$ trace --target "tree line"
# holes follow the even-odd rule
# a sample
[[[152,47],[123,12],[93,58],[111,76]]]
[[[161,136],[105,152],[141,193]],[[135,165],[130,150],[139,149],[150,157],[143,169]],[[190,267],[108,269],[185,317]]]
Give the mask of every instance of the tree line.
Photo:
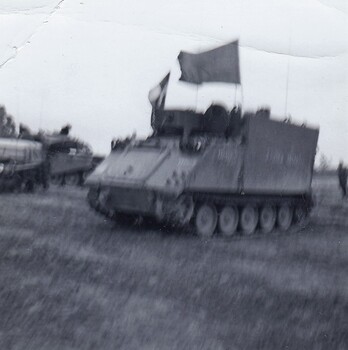
[[[16,126],[14,120],[12,116],[8,114],[5,107],[0,105],[0,137],[16,137],[17,135],[16,130]]]

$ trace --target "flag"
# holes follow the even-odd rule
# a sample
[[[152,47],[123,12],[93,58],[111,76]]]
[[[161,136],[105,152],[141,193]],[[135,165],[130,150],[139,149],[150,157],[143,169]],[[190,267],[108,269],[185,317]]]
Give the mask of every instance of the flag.
[[[148,97],[151,104],[154,108],[158,108],[163,109],[164,107],[167,90],[169,80],[170,76],[170,71],[162,80],[161,82],[149,91]]]
[[[206,82],[220,82],[240,84],[240,77],[238,40],[211,50],[196,54],[181,51],[178,57],[182,73],[180,80],[190,83],[199,84]]]

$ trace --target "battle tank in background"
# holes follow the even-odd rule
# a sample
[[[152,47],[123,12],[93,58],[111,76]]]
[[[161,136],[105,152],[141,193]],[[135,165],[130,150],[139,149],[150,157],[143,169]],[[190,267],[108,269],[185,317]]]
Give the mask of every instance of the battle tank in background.
[[[92,152],[88,145],[76,139],[74,139],[66,135],[53,134],[51,135],[45,135],[41,140],[46,150],[47,158],[49,165],[51,181],[54,184],[82,185],[87,174],[92,170],[93,166],[92,162],[93,158]]]
[[[109,217],[121,218],[138,216],[155,218],[160,222],[182,226],[193,223],[199,235],[209,237],[217,231],[228,237],[238,231],[244,234],[251,234],[259,228],[261,232],[270,232],[276,227],[285,231],[308,215],[312,205],[311,192],[311,183],[319,130],[305,126],[271,119],[269,110],[260,110],[255,113],[243,113],[236,107],[230,113],[220,106],[212,106],[203,114],[190,111],[155,109],[151,119],[153,134],[145,140],[128,139],[114,143],[110,154],[86,180],[86,185],[90,187],[88,198],[90,205],[99,212]]]
[[[41,143],[27,140],[22,140],[15,138],[0,138],[0,191],[9,190],[19,190],[32,191],[39,185],[47,189],[48,185],[48,173],[46,172],[45,161],[45,154]]]
[[[86,176],[93,170],[96,165],[93,156],[91,148],[85,143],[68,135],[72,126],[68,125],[63,127],[60,132],[50,133],[41,133],[33,135],[24,127],[20,128],[20,134],[22,138],[36,140],[42,144],[45,154],[45,160],[50,176],[50,180],[52,184],[67,185],[83,185]]]

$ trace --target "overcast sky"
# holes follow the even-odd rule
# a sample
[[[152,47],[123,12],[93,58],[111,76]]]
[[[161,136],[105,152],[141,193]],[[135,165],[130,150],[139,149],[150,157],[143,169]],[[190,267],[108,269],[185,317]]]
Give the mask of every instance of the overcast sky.
[[[270,106],[275,117],[284,119],[285,113],[290,114],[294,122],[320,126],[319,153],[325,153],[336,165],[339,159],[348,161],[348,0],[178,0],[174,1],[152,0],[0,0],[0,101],[14,117],[17,124],[21,122],[36,130],[40,128],[48,130],[58,129],[67,122],[73,125],[72,134],[87,141],[97,153],[108,153],[111,138],[122,137],[135,131],[142,136],[150,133],[150,105],[147,98],[148,92],[168,71],[172,70],[167,102],[168,107],[184,106],[203,110],[213,101],[232,105],[235,101],[242,102],[245,110],[255,109],[260,106]],[[196,99],[196,90],[178,81],[180,73],[176,59],[181,49],[191,52],[208,49],[234,40],[240,39],[240,53],[242,88],[224,84],[212,84],[200,88]]]

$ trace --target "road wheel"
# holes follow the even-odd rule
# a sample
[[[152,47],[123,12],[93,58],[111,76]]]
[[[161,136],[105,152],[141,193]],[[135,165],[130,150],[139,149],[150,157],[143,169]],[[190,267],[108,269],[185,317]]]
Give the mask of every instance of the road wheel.
[[[223,235],[228,237],[234,235],[236,231],[238,225],[239,219],[239,213],[237,207],[233,206],[225,206],[220,213],[219,218],[218,224],[219,228],[219,232]]]
[[[218,218],[217,211],[214,205],[210,204],[204,204],[199,207],[195,217],[195,224],[196,230],[198,235],[202,237],[207,237],[207,238],[212,236],[215,230],[217,224]]]
[[[288,230],[292,222],[293,216],[293,208],[290,206],[286,204],[284,204],[279,207],[277,217],[277,223],[279,228],[283,231],[284,231]]]
[[[275,225],[276,219],[276,210],[273,206],[267,205],[266,205],[261,208],[260,213],[259,221],[262,232],[267,233],[271,232],[273,229]]]
[[[50,178],[50,182],[54,185],[60,185],[62,183],[63,175],[52,175]]]
[[[33,193],[35,190],[36,185],[35,184],[34,180],[28,179],[24,184],[24,191],[28,193]]]
[[[171,219],[173,219],[175,225],[179,227],[183,227],[189,223],[193,215],[194,211],[194,203],[192,197],[179,197],[176,202],[172,205],[173,210],[174,210],[171,216]]]
[[[91,207],[92,208],[97,210],[97,209],[99,205],[99,201],[100,189],[95,187],[91,187],[88,192],[87,196],[87,200],[89,204]]]
[[[296,206],[296,207],[294,211],[294,221],[297,223],[301,223],[306,219],[307,215],[307,211],[305,207],[306,206],[300,205]]]
[[[242,210],[241,212],[240,221],[240,226],[244,234],[247,235],[253,234],[255,230],[258,222],[258,212],[256,208],[250,205],[246,205]]]
[[[66,175],[65,180],[66,184],[72,186],[77,186],[79,183],[80,179],[78,174],[69,174],[71,175]]]
[[[109,215],[116,223],[117,224],[121,226],[131,226],[135,225],[135,224],[137,217],[136,215],[123,213],[115,212],[111,215],[111,211],[109,214]]]

